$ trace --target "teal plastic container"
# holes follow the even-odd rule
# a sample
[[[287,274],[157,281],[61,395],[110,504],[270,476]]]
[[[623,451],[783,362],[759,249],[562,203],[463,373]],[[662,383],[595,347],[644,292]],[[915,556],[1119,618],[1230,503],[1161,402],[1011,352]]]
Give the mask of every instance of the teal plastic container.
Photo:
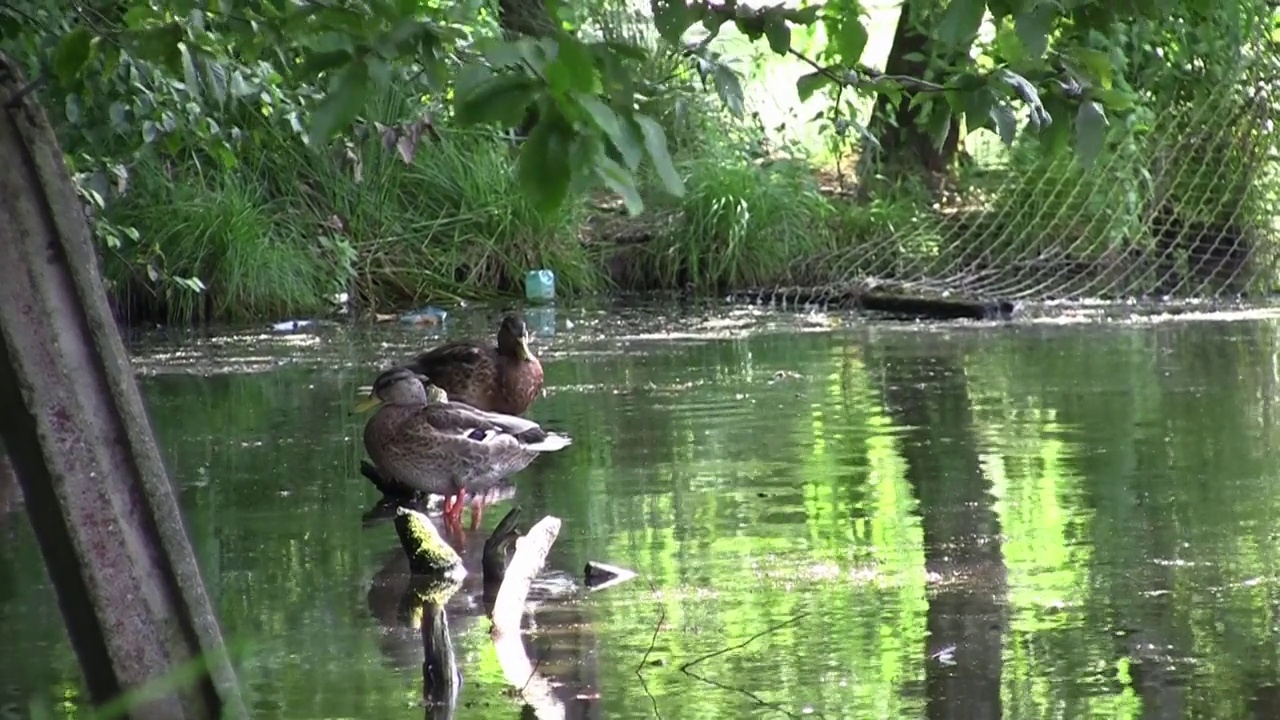
[[[527,272],[525,282],[526,298],[531,301],[551,301],[555,299],[555,276],[553,271],[549,269],[539,269]]]

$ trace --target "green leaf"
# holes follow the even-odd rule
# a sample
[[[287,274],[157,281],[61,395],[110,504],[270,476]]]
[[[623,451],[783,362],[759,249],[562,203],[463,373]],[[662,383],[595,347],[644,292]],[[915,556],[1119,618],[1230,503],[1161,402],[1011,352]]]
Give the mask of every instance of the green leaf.
[[[545,76],[551,89],[558,93],[594,93],[597,89],[598,82],[592,55],[584,45],[566,34],[558,38],[558,49],[554,59],[545,67]]]
[[[942,148],[951,129],[952,115],[949,107],[941,102],[934,102],[930,107],[929,115],[927,123],[927,131],[935,149]]]
[[[1081,65],[1089,76],[1097,80],[1098,84],[1105,88],[1110,88],[1112,84],[1113,67],[1108,53],[1088,48],[1076,47],[1070,53],[1071,57]]]
[[[1075,139],[1077,157],[1085,167],[1090,167],[1101,153],[1105,144],[1106,134],[1106,129],[1109,124],[1103,109],[1099,104],[1093,101],[1086,101],[1080,105],[1075,122]]]
[[[1088,95],[1093,99],[1098,101],[1105,106],[1114,110],[1121,111],[1133,108],[1135,104],[1134,100],[1131,94],[1112,88],[1111,89],[1101,88],[1091,88]]]
[[[801,76],[797,79],[796,86],[798,95],[801,102],[805,102],[818,91],[832,82],[830,76],[822,72],[815,71]]]
[[[818,18],[819,14],[822,9],[822,5],[814,4],[801,8],[784,10],[783,15],[787,20],[795,24],[802,25],[812,25]]]
[[[1040,58],[1048,48],[1048,39],[1055,17],[1055,9],[1053,3],[1042,0],[1026,11],[1015,15],[1015,33],[1031,58]]]
[[[536,209],[545,214],[550,214],[560,207],[565,199],[571,180],[571,145],[572,137],[552,105],[543,102],[540,120],[522,145],[517,164],[517,176],[521,186]]]
[[[664,39],[673,44],[680,45],[682,36],[687,29],[700,19],[697,13],[694,9],[687,6],[684,0],[654,0],[652,6],[655,28]]]
[[[53,72],[62,84],[68,84],[77,77],[89,61],[92,48],[92,35],[89,30],[82,26],[76,28],[62,38],[58,45],[53,62]]]
[[[339,50],[313,51],[305,54],[301,63],[298,67],[298,75],[307,78],[314,77],[322,72],[326,72],[347,65],[355,60],[355,56],[350,50],[344,49]]]
[[[144,143],[149,144],[155,141],[155,139],[159,136],[160,128],[154,121],[148,120],[142,124],[142,134]]]
[[[956,108],[957,112],[962,112],[966,120],[966,128],[970,132],[989,123],[991,107],[995,101],[995,97],[991,89],[983,87],[977,90],[961,94],[961,100],[960,107]]]
[[[792,30],[782,18],[774,16],[765,29],[765,34],[770,47],[777,55],[786,55],[790,49],[792,38]]]
[[[839,29],[834,38],[837,51],[845,64],[851,65],[860,61],[861,56],[865,49],[869,38],[867,30],[856,16],[846,15],[842,19]]]
[[[81,109],[81,103],[78,95],[72,93],[67,95],[65,102],[65,114],[68,121],[72,124],[77,124],[80,119],[82,114]]]
[[[247,82],[241,73],[237,70],[232,73],[230,85],[231,94],[238,98],[246,97],[257,92],[257,88]]]
[[[198,100],[202,96],[202,92],[199,73],[190,47],[184,42],[180,42],[178,46],[182,61],[184,83],[188,93]]]
[[[524,117],[528,106],[536,98],[539,87],[530,76],[513,72],[508,72],[491,76],[467,88],[461,87],[455,88],[455,118],[463,125],[488,122],[495,122],[510,126],[519,124]]]
[[[1015,28],[1006,23],[1000,23],[997,27],[991,47],[992,54],[1004,63],[1014,66],[1020,66],[1027,62],[1028,51],[1019,37]]]
[[[114,129],[119,130],[123,129],[127,123],[127,109],[123,103],[118,101],[112,103],[109,107],[108,114]]]
[[[596,171],[598,175],[609,188],[621,196],[630,215],[635,216],[640,214],[643,210],[643,201],[640,195],[632,173],[612,159],[605,155],[597,155],[596,160]]]
[[[308,139],[309,144],[318,147],[328,142],[335,131],[346,129],[359,114],[366,104],[369,87],[369,73],[367,64],[361,60],[355,60],[342,70],[323,99],[312,113]]]
[[[636,137],[627,132],[622,121],[611,107],[594,95],[581,95],[576,98],[581,106],[591,117],[594,122],[605,134],[622,156],[627,167],[633,169],[638,166],[643,156],[643,149]]]
[[[985,0],[951,0],[942,15],[937,32],[937,38],[944,44],[955,47],[968,44],[977,33],[981,23],[985,9]]]
[[[1002,142],[1007,146],[1012,146],[1016,135],[1017,120],[1015,111],[1008,103],[998,102],[989,109],[990,116],[995,124],[996,130]]]
[[[716,63],[713,72],[713,80],[718,96],[734,116],[741,119],[744,115],[744,96],[740,80],[736,72],[727,65]]]
[[[568,192],[578,194],[590,191],[597,181],[598,176],[596,172],[597,157],[604,152],[603,143],[598,136],[588,133],[577,133],[573,140],[570,151],[570,184]]]
[[[205,79],[209,91],[219,105],[225,104],[229,96],[229,85],[226,68],[220,62],[205,62]]]
[[[683,181],[677,172],[669,152],[668,142],[663,129],[659,123],[650,117],[643,115],[637,115],[635,119],[640,127],[644,137],[645,147],[666,190],[674,196],[679,197],[683,195],[684,189]]]

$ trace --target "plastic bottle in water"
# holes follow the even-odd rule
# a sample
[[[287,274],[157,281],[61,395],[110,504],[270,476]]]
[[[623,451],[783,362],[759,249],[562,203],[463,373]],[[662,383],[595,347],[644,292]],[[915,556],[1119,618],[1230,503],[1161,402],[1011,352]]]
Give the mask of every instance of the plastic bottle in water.
[[[553,271],[549,269],[538,269],[527,272],[525,282],[526,298],[531,301],[551,301],[555,299],[555,276]]]

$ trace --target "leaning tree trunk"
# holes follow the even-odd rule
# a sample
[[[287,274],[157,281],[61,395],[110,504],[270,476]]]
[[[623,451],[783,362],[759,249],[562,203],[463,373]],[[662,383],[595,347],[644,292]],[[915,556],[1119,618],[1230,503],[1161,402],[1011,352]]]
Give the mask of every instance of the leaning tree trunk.
[[[936,146],[934,140],[920,122],[920,116],[926,104],[910,105],[915,93],[907,91],[895,106],[887,96],[880,96],[875,104],[868,130],[880,143],[882,151],[865,153],[860,174],[864,178],[876,173],[907,174],[929,173],[934,175],[947,174],[959,149],[959,124],[953,120],[941,147]],[[935,0],[903,0],[891,50],[885,65],[885,74],[929,79],[928,59],[935,49],[926,29],[938,17],[939,9]],[[968,46],[948,51],[947,66],[966,62]],[[939,95],[935,102],[946,102]]]

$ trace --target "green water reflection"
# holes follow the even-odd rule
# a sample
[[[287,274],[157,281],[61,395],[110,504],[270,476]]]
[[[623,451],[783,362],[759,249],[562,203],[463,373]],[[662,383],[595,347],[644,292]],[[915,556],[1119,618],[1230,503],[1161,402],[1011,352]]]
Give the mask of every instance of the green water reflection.
[[[575,435],[571,449],[542,458],[519,477],[516,498],[529,522],[549,512],[565,520],[549,565],[574,573],[593,558],[635,568],[640,580],[540,610],[526,643],[530,657],[555,681],[567,717],[662,718],[750,717],[784,713],[860,718],[1272,717],[1278,715],[1276,519],[1280,517],[1280,460],[1267,451],[1276,444],[1277,326],[1263,322],[931,330],[864,328],[832,333],[774,332],[733,339],[647,336],[623,341],[599,335],[600,321],[585,317],[541,343],[550,391],[531,415]],[[369,584],[399,552],[390,526],[361,527],[376,494],[359,475],[359,420],[347,416],[356,387],[371,380],[370,364],[405,353],[409,339],[389,332],[375,337],[334,335],[315,346],[241,353],[268,367],[275,352],[328,358],[259,373],[147,376],[143,387],[225,635],[243,653],[239,673],[257,718],[422,718],[421,644],[412,632],[383,627],[394,613]],[[74,716],[80,695],[78,674],[29,527],[19,511],[0,516],[0,702],[21,717],[34,697]],[[450,624],[465,678],[457,718],[533,716],[507,684],[475,605],[450,608]],[[785,627],[695,665],[698,681],[679,667],[791,620]],[[510,502],[484,516],[491,529]]]

